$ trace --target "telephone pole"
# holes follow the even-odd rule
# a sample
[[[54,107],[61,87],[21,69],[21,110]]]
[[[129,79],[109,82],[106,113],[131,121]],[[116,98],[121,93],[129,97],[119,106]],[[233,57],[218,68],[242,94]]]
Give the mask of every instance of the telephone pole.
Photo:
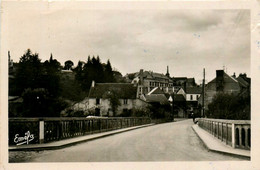
[[[203,108],[202,113],[202,117],[205,117],[205,67],[203,70],[203,77],[202,92],[202,110]]]

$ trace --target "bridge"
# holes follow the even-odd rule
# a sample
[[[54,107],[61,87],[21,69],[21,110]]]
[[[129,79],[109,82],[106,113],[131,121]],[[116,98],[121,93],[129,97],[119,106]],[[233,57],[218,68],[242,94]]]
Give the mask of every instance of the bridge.
[[[55,150],[33,151],[13,151],[9,152],[9,162],[110,162],[155,161],[209,161],[244,160],[243,158],[233,156],[209,151],[204,145],[204,144],[192,127],[195,123],[190,119],[180,121],[158,124],[150,126],[145,126],[141,128],[137,128],[113,135],[107,135],[103,137],[98,137],[94,140],[90,140],[74,145],[60,149]],[[100,135],[104,133],[112,133],[110,132],[101,132]]]

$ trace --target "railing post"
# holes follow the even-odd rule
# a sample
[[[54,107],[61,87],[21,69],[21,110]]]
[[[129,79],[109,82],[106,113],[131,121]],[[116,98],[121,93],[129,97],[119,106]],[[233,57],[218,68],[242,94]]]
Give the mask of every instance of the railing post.
[[[245,147],[248,148],[248,128],[245,127],[244,130],[245,128]]]
[[[235,125],[236,124],[232,123],[232,147],[235,148]]]
[[[239,129],[239,147],[242,146],[242,129],[240,124]]]
[[[223,121],[221,124],[221,141],[223,141]]]
[[[39,142],[40,144],[44,143],[44,121],[42,120],[40,121],[39,122]]]

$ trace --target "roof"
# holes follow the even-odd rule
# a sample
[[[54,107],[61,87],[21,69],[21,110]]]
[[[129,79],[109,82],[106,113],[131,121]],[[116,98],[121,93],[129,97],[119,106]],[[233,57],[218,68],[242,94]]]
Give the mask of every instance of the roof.
[[[174,78],[176,81],[181,80],[187,80],[187,77],[174,77]]]
[[[193,78],[187,78],[187,82],[191,83],[195,82],[195,79]]]
[[[164,94],[164,93],[160,88],[156,87],[155,88],[151,90],[148,94],[148,95],[153,94]]]
[[[239,83],[244,87],[248,87],[249,85],[249,83],[245,81],[242,77],[238,77],[236,78]]]
[[[231,76],[230,76],[224,72],[224,82],[227,83],[233,82],[238,83],[238,81],[234,78]],[[208,85],[210,83],[215,83],[216,81],[216,76],[214,79],[209,82],[208,81]]]
[[[165,95],[163,94],[150,94],[152,95],[147,95],[145,96],[146,100],[146,102],[150,103],[154,103],[167,104],[168,102],[168,101]]]
[[[157,79],[155,78],[164,79],[170,79],[168,80],[172,81],[171,78],[170,78],[165,75],[161,73],[158,73],[150,71],[143,71],[142,76],[145,78],[152,78]],[[141,72],[139,72],[135,74],[135,77],[141,76]]]
[[[179,102],[181,102],[186,101],[185,97],[181,94],[174,94],[174,101]]]
[[[202,92],[202,88],[200,87],[186,87],[186,94],[201,94]]]
[[[129,83],[97,83],[96,82],[95,87],[91,87],[89,95],[89,98],[107,98],[107,94],[109,94],[109,92],[113,92],[119,97],[117,98],[124,99],[136,99],[137,89],[133,84]]]
[[[22,97],[16,96],[8,96],[8,101],[11,103],[22,103],[23,101]]]

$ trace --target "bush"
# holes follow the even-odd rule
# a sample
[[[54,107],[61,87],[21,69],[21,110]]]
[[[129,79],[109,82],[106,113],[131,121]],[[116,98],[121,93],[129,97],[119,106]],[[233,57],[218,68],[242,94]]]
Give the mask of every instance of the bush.
[[[61,110],[62,110],[67,107],[67,103],[60,99],[51,97],[47,90],[43,88],[32,89],[30,88],[24,91],[22,95],[23,101],[23,105],[22,114],[20,114],[24,117],[59,117],[60,115]]]
[[[244,120],[250,120],[250,96],[240,96],[231,94],[221,93],[220,93],[215,96],[214,96],[213,100],[208,106],[208,111],[206,112],[206,116],[210,118],[225,119]]]

